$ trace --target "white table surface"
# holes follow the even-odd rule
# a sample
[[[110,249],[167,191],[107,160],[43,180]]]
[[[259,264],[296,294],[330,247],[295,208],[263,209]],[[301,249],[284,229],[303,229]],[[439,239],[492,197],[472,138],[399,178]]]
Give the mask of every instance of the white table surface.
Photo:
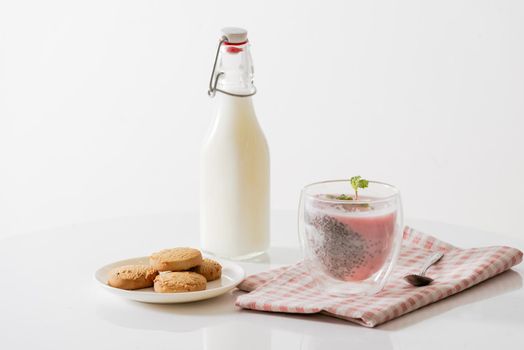
[[[120,299],[97,286],[93,279],[93,272],[101,265],[128,257],[141,256],[165,247],[198,244],[198,214],[171,213],[156,216],[123,218],[54,229],[0,240],[0,349],[236,349],[357,349],[433,349],[509,349],[524,345],[524,293],[522,286],[523,265],[468,290],[373,329],[369,329],[344,321],[321,315],[302,316],[241,310],[234,306],[235,292],[202,302],[173,305],[151,305]],[[299,257],[294,212],[280,212],[272,214],[272,249],[259,262],[241,263],[248,274],[296,261]],[[511,245],[523,250],[524,243],[499,235],[434,222],[411,220],[409,224],[459,246]]]

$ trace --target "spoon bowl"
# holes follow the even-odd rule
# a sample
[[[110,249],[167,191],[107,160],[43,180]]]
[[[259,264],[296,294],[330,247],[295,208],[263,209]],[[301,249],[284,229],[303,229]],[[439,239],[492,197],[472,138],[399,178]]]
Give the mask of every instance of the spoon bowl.
[[[404,277],[405,280],[412,285],[417,287],[424,286],[428,285],[433,282],[433,279],[429,277],[415,274],[411,274]]]

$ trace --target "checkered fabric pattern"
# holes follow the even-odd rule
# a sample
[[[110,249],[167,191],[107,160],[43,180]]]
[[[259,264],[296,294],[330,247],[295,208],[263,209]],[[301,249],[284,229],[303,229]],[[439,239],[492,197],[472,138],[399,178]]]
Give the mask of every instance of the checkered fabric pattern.
[[[243,308],[264,311],[307,314],[312,313],[323,313],[368,327],[373,327],[464,290],[505,271],[522,261],[523,253],[517,249],[505,246],[465,249],[461,249],[410,228],[406,226],[399,259],[389,281],[381,292],[372,296],[358,296],[347,298],[328,296],[319,289],[308,274],[302,263],[276,269],[247,277],[239,286],[241,290],[249,292],[238,297],[235,304]],[[413,272],[435,251],[445,252],[445,256],[428,270],[428,275],[436,280],[426,287],[414,287],[407,284],[402,277]]]

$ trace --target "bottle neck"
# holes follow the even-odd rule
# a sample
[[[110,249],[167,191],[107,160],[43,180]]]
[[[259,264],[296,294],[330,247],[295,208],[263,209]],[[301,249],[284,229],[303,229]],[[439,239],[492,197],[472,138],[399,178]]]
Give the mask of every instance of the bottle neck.
[[[230,44],[225,41],[220,50],[219,59],[217,72],[218,76],[217,88],[226,92],[239,95],[252,95],[256,90],[253,84],[254,70],[250,50],[250,46],[249,42],[238,44]]]

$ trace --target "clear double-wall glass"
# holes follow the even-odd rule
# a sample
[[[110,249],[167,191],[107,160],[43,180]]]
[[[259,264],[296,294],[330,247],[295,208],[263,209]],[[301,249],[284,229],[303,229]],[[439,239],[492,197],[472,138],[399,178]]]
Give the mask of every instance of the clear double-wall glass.
[[[396,262],[399,253],[403,231],[403,219],[400,193],[395,187],[381,182],[370,181],[367,188],[359,190],[359,196],[355,196],[348,180],[334,180],[310,184],[302,190],[299,211],[299,232],[305,264],[311,275],[318,284],[331,295],[340,296],[348,296],[356,294],[370,295],[379,292],[385,284]],[[353,199],[338,199],[351,197]]]

